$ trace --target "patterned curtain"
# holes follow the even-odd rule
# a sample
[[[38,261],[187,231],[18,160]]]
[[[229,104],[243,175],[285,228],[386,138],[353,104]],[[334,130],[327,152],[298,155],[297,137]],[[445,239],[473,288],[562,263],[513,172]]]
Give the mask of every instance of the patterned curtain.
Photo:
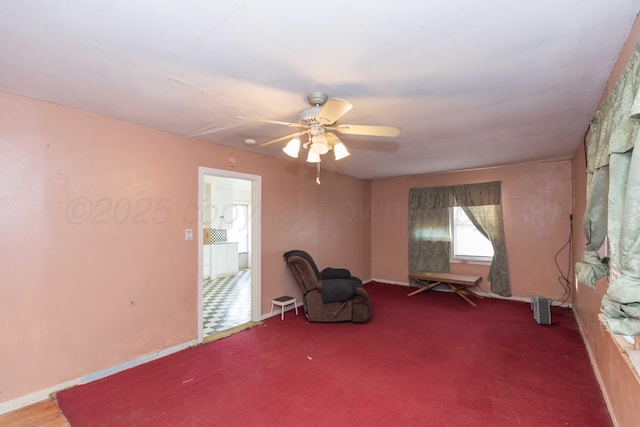
[[[488,274],[487,279],[491,284],[491,291],[499,295],[507,297],[511,295],[510,283],[507,260],[506,248],[501,204],[494,205],[466,206],[463,209],[471,221],[481,233],[491,241],[494,250],[494,254],[490,269]]]
[[[595,114],[591,126],[591,134],[587,149],[587,210],[585,214],[585,233],[588,241],[583,262],[576,265],[576,274],[579,281],[593,286],[597,278],[610,274],[608,287],[602,302],[602,311],[609,328],[615,333],[629,335],[640,335],[640,154],[633,148],[640,134],[640,42],[631,60],[610,95]],[[605,223],[610,249],[610,261],[597,257],[597,251],[604,242],[602,223]],[[606,201],[602,195],[603,191],[607,195]]]
[[[449,207],[462,206],[474,224],[491,242],[494,248],[494,255],[487,280],[491,282],[492,291],[503,296],[511,295],[503,228],[500,181],[485,183],[451,186],[411,189],[409,196],[409,272],[422,271],[449,272],[450,243],[449,222]]]
[[[425,271],[438,272],[449,272],[450,243],[449,222],[449,211],[448,207],[450,194],[444,186],[434,188],[411,189],[409,196],[409,219],[408,223],[409,229],[409,272]]]
[[[609,178],[609,169],[607,165],[588,172],[587,183],[587,197],[585,213],[583,221],[583,232],[587,238],[587,242],[583,256],[583,261],[576,263],[574,270],[578,281],[594,289],[596,281],[609,274],[609,257],[601,258],[598,252],[604,243],[607,233],[607,221]]]

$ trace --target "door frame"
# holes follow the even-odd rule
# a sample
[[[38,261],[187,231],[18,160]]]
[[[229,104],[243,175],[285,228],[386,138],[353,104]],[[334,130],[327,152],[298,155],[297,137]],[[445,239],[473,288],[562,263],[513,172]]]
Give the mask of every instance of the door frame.
[[[203,323],[203,265],[204,225],[204,180],[205,176],[221,178],[231,178],[251,181],[251,208],[249,214],[251,225],[251,249],[250,258],[251,280],[251,320],[257,322],[261,320],[261,220],[260,214],[261,210],[261,176],[220,169],[211,168],[200,166],[198,170],[198,228],[197,232],[198,238],[198,317],[198,342],[202,342],[204,338]]]

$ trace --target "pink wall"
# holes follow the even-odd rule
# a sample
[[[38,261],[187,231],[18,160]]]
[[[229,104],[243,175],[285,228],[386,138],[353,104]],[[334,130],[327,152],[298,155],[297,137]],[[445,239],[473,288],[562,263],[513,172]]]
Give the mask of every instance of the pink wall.
[[[502,188],[504,224],[512,291],[514,297],[529,297],[533,295],[540,295],[557,300],[562,296],[563,290],[557,279],[559,275],[554,262],[554,255],[568,241],[570,226],[569,216],[571,212],[571,161],[508,166],[479,170],[375,180],[372,185],[372,275],[375,279],[407,283],[408,265],[407,211],[409,188],[465,184],[479,182],[502,181]],[[488,272],[488,266],[473,264],[451,264],[451,272],[482,275],[481,287],[487,291],[491,288],[485,279]],[[557,260],[563,271],[567,271],[568,257],[566,249]]]
[[[315,170],[299,162],[285,161],[186,138],[5,93],[0,93],[0,225],[0,254],[0,403],[196,338],[197,332],[197,241],[184,242],[183,229],[197,229],[196,220],[198,166],[227,169],[227,157],[232,153],[237,161],[236,171],[262,176],[262,312],[268,312],[270,298],[283,293],[300,295],[282,260],[282,252],[296,247],[311,252],[320,266],[348,266],[357,276],[400,282],[407,282],[407,205],[409,188],[499,180],[503,182],[505,228],[513,294],[524,298],[538,293],[556,299],[561,295],[553,256],[568,239],[572,184],[575,197],[574,222],[576,259],[581,257],[580,225],[584,208],[584,169],[580,146],[573,162],[558,162],[379,180],[368,182],[324,171],[322,186],[314,185]],[[605,285],[594,291],[578,288],[573,305],[620,425],[631,425],[639,416],[637,406],[640,390],[625,361],[595,318]],[[611,78],[622,71],[640,34],[640,26],[637,21]],[[486,275],[487,266],[453,265],[454,272]],[[566,271],[567,259],[563,252],[559,265]]]
[[[603,278],[596,283],[596,289],[591,289],[583,285],[574,286],[573,307],[580,325],[582,334],[598,374],[603,392],[609,403],[611,414],[619,426],[628,426],[637,425],[640,418],[640,377],[629,365],[627,355],[622,353],[603,324],[597,319],[601,309],[601,301],[607,287],[607,279]],[[576,150],[573,161],[573,187],[575,220],[578,225],[582,224],[586,203],[586,170],[584,146],[581,144]],[[640,18],[636,18],[634,25],[610,76],[605,88],[600,103],[602,103],[613,89],[619,77],[628,63],[640,38]],[[574,243],[575,260],[582,260],[586,239],[581,228],[577,228]]]
[[[282,252],[296,248],[310,250],[320,265],[347,266],[364,278],[370,277],[370,224],[367,219],[350,213],[362,210],[370,204],[370,182],[323,171],[322,186],[315,185],[315,169],[298,162],[281,160],[178,136],[10,94],[0,93],[0,183],[2,244],[0,250],[0,403],[197,338],[197,240],[184,242],[184,228],[197,230],[198,166],[227,169],[227,158],[232,153],[237,160],[235,171],[262,176],[262,313],[269,312],[271,298],[284,294],[300,295],[282,260]]]

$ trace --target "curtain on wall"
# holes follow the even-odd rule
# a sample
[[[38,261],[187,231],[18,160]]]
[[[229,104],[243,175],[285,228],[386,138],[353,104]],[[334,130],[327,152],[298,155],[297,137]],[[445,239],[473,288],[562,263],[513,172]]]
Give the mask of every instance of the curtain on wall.
[[[449,272],[450,243],[449,222],[449,212],[448,207],[451,202],[449,187],[435,187],[433,188],[411,189],[409,196],[409,219],[408,223],[409,229],[409,257],[409,272],[425,271],[440,272]]]
[[[592,286],[599,277],[604,277],[608,271],[607,260],[597,257],[597,251],[604,241],[602,223],[606,223],[606,233],[608,237],[610,253],[610,273],[609,284],[601,305],[605,320],[614,333],[629,335],[640,335],[640,154],[634,149],[640,128],[640,43],[613,91],[593,117],[587,149],[587,205],[584,227],[588,242],[583,262],[576,265],[577,280]],[[606,199],[601,193],[606,193]]]
[[[448,272],[450,252],[449,207],[462,206],[472,222],[492,243],[494,250],[494,255],[487,280],[491,282],[491,291],[506,297],[511,295],[503,226],[500,182],[485,183],[451,186],[411,189],[409,196],[409,271],[414,272],[422,270],[438,272]]]
[[[494,251],[494,255],[487,278],[491,285],[492,292],[502,296],[511,296],[504,231],[501,205],[484,205],[480,206],[469,206],[463,207],[463,209],[471,221],[481,233],[491,241]]]
[[[576,263],[574,271],[579,281],[593,289],[597,280],[608,275],[609,271],[609,257],[601,258],[598,252],[604,243],[607,235],[609,179],[609,169],[608,164],[595,168],[590,160],[587,166],[587,190],[586,207],[583,222],[583,231],[587,239],[582,262]],[[592,125],[592,139],[594,134]]]

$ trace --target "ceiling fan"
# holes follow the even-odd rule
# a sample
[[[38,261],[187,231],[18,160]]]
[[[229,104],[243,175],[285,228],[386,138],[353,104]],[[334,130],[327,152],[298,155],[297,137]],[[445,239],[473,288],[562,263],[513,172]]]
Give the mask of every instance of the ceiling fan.
[[[353,125],[336,123],[343,115],[353,108],[352,104],[342,99],[330,98],[325,94],[320,92],[312,92],[307,98],[312,107],[302,110],[299,114],[297,123],[292,123],[267,119],[244,117],[235,117],[239,119],[248,120],[256,122],[282,125],[300,129],[296,132],[261,144],[261,147],[284,141],[289,140],[283,151],[291,157],[298,158],[301,144],[301,137],[308,134],[308,141],[301,146],[308,150],[306,162],[318,164],[319,171],[320,156],[333,150],[335,160],[339,160],[350,155],[346,147],[336,134],[328,131],[333,131],[343,134],[389,137],[397,137],[400,133],[400,128],[392,126]]]

